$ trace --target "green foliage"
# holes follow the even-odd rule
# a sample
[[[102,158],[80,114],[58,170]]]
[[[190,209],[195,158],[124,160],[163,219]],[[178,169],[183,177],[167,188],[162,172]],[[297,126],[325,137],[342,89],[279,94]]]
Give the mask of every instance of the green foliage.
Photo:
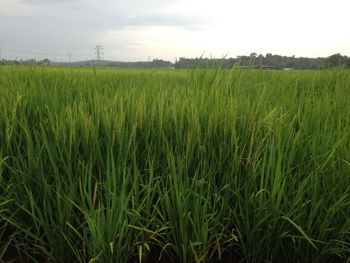
[[[0,66],[0,262],[10,246],[16,248],[18,254],[35,262],[144,262],[154,255],[186,262],[210,262],[223,256],[251,262],[344,262],[350,257],[350,111],[349,96],[350,72],[345,70],[301,71],[225,70],[220,68],[203,70],[147,70],[59,68],[32,66]]]
[[[288,56],[274,55],[268,52],[265,56],[261,54],[251,53],[250,56],[239,56],[236,58],[217,59],[213,58],[186,58],[182,57],[173,65],[177,68],[194,68],[198,67],[207,68],[222,66],[226,68],[230,68],[239,66],[243,68],[252,68],[275,69],[320,69],[338,67],[350,68],[350,57],[344,56],[338,53],[330,56],[331,57],[320,57],[314,58],[302,57]]]
[[[350,57],[344,56],[338,53],[331,55],[327,60],[326,65],[331,68],[338,67],[350,68]]]

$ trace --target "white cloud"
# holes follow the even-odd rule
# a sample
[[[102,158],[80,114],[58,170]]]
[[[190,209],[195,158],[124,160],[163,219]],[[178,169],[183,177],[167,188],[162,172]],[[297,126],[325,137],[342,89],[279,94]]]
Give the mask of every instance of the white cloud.
[[[253,51],[264,54],[270,52],[285,55],[310,56],[326,56],[336,52],[350,55],[350,34],[348,34],[348,11],[350,6],[346,0],[335,0],[331,1],[317,0],[269,0],[265,1],[255,0],[177,0],[133,0],[127,1],[103,0],[99,1],[87,0],[0,0],[0,47],[4,56],[23,56],[27,52],[66,53],[70,50],[78,58],[86,56],[91,57],[94,44],[101,44],[105,46],[106,59],[143,60],[149,56],[153,57],[172,59],[176,56],[198,56],[205,52],[215,56],[248,54]],[[22,51],[20,52],[7,52],[10,48]]]

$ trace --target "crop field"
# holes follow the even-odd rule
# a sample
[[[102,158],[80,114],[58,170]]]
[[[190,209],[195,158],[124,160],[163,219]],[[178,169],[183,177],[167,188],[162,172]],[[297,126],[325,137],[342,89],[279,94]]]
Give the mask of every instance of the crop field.
[[[350,71],[340,69],[316,71],[283,71],[228,69],[195,69],[191,70],[79,68],[28,66],[0,66],[0,262],[56,262],[60,263],[83,262],[121,263],[128,262],[303,262],[350,262]]]

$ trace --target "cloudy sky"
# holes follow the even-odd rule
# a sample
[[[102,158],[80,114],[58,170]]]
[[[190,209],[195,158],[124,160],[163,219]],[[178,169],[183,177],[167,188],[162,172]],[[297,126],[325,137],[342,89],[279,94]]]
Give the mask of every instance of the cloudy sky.
[[[248,55],[252,52],[315,57],[326,56],[339,52],[345,55],[350,55],[350,19],[349,15],[350,1],[345,0],[216,0],[67,0],[0,0],[0,49],[3,58],[48,58],[67,62],[70,53],[71,60],[91,59],[94,55],[94,45],[104,45],[104,59],[132,61],[160,58],[173,60],[177,57],[196,57],[201,55],[218,57],[227,56]]]

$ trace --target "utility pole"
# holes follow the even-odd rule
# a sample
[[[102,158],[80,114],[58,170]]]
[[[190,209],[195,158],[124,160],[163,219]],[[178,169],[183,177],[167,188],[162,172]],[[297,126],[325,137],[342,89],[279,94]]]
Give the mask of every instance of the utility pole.
[[[96,53],[96,59],[98,60],[102,60],[103,58],[104,53],[103,51],[104,49],[102,45],[96,45],[95,50],[96,50],[95,55]]]

